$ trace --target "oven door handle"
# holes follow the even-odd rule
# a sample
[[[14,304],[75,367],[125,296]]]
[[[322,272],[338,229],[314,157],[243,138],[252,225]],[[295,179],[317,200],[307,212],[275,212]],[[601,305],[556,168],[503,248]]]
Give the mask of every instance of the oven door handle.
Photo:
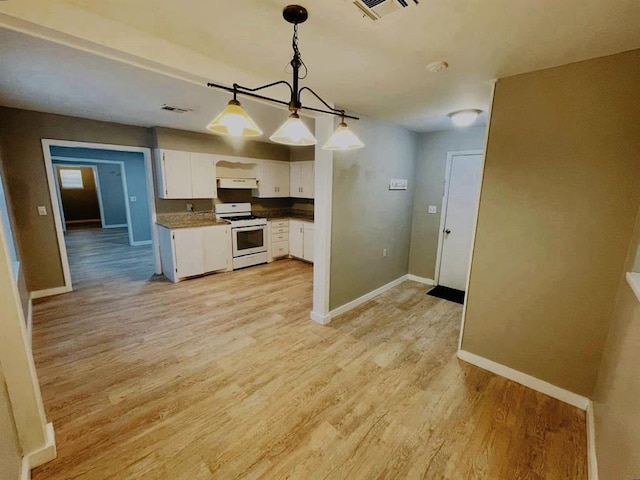
[[[262,230],[266,228],[266,226],[265,225],[262,225],[258,226],[252,226],[242,227],[233,228],[231,229],[235,232],[244,232]]]

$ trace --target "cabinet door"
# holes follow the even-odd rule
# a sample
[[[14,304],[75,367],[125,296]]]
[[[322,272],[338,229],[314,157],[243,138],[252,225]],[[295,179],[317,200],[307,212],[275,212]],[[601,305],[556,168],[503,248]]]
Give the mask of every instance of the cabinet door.
[[[298,221],[294,220],[290,220],[289,231],[289,251],[290,255],[295,257],[302,258],[304,253],[303,246],[303,222]]]
[[[212,198],[217,198],[216,176],[215,165],[215,157],[209,154],[197,153],[191,153],[191,170],[192,198],[196,199],[201,198],[207,199]]]
[[[281,162],[277,163],[271,164],[272,173],[273,177],[273,182],[276,189],[276,197],[290,197],[290,167],[289,163]]]
[[[314,225],[309,223],[304,223],[303,232],[303,259],[313,263],[314,260]]]
[[[166,150],[160,150],[160,172],[161,182],[159,193],[160,198],[175,199],[186,199],[191,198],[192,193],[191,174],[191,161],[189,152],[185,152]]]
[[[290,165],[290,197],[301,198],[302,191],[301,178],[301,166],[300,162],[292,162]]]
[[[231,256],[231,238],[230,227],[226,226],[211,226],[202,228],[203,233],[204,255],[204,271],[207,272],[229,269],[229,260]]]
[[[314,184],[315,180],[314,171],[314,162],[307,162],[301,165],[301,188],[302,198],[314,198]]]
[[[202,228],[186,228],[172,230],[176,271],[176,277],[181,278],[202,274],[204,273],[203,250],[203,235]]]

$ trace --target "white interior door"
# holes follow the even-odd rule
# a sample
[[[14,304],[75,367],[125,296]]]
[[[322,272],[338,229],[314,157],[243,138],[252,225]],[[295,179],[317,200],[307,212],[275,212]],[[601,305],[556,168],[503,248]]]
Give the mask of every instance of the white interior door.
[[[478,206],[482,169],[482,154],[471,155],[465,154],[451,156],[448,174],[448,186],[443,205],[444,225],[442,235],[442,245],[438,284],[459,290],[466,290],[466,285],[474,231],[475,218]]]

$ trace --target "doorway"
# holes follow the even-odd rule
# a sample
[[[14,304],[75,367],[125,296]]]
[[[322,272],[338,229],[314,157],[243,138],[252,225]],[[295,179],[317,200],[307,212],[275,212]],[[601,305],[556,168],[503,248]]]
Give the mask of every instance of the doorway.
[[[159,253],[157,247],[155,196],[151,166],[151,153],[149,148],[52,140],[42,140],[52,205],[64,275],[65,287],[57,288],[55,293],[63,293],[72,290],[72,269],[74,273],[73,282],[90,282],[147,278],[160,271]],[[69,194],[79,196],[82,189],[86,198],[83,215],[78,216],[78,209],[69,208]],[[77,229],[77,225],[84,227],[94,227]]]
[[[436,270],[436,284],[445,287],[462,292],[466,291],[480,192],[483,167],[483,153],[479,151],[468,151],[464,152],[448,152],[445,175],[445,181]]]

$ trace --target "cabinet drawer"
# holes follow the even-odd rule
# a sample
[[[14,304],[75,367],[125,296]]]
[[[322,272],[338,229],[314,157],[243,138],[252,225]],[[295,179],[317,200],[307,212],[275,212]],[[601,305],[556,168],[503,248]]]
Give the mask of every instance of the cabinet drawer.
[[[289,251],[289,246],[288,241],[278,241],[280,242],[276,242],[272,243],[272,256],[274,257],[278,257],[288,255]]]
[[[272,226],[271,232],[273,234],[288,233],[289,229],[288,226],[282,227],[276,227]]]
[[[271,240],[272,238],[272,243],[280,242],[284,241],[288,242],[288,238],[289,238],[288,232],[286,233],[284,233],[272,234]]]
[[[272,229],[278,228],[281,227],[288,227],[289,223],[289,221],[287,220],[281,220],[277,221],[272,221],[271,223]]]

